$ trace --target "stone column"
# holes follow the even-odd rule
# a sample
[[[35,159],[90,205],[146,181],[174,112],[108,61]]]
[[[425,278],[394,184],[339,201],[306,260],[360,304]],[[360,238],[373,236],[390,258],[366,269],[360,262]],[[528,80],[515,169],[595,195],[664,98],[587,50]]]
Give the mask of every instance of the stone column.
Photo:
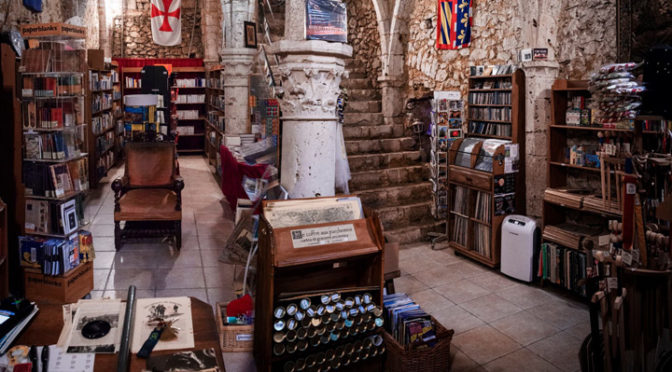
[[[280,101],[283,119],[281,183],[288,191],[291,198],[313,197],[317,194],[324,196],[333,196],[335,192],[335,168],[337,121],[336,112],[337,97],[340,93],[339,85],[345,72],[344,58],[352,57],[352,49],[349,45],[312,40],[282,40],[272,44],[271,51],[279,57],[280,63],[276,73],[282,82],[284,93]]]
[[[257,53],[257,49],[245,48],[244,33],[244,21],[257,22],[256,13],[256,1],[240,0],[221,0],[222,12],[222,28],[224,35],[224,41],[223,48],[220,54],[221,62],[224,67],[225,123],[225,134],[237,134],[250,133],[248,101],[249,91],[249,79],[254,67],[254,60]]]
[[[527,198],[526,203],[527,208],[526,215],[533,217],[542,217],[544,191],[546,187],[547,163],[548,151],[547,132],[551,114],[551,88],[558,75],[559,67],[558,63],[554,61],[536,61],[524,63],[522,67],[525,72],[525,112],[526,154],[525,161]]]

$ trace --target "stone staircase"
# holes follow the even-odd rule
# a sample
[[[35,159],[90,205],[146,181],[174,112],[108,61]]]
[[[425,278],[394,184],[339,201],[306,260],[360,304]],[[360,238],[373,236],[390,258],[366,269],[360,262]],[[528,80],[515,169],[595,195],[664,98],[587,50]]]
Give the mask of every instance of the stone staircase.
[[[349,78],[342,81],[341,86],[347,89],[349,97],[344,118],[344,136],[352,177],[349,184],[351,193],[359,196],[365,206],[375,209],[379,214],[386,236],[402,243],[416,242],[424,239],[429,231],[436,231],[438,224],[431,215],[431,186],[427,164],[421,162],[421,156],[416,144],[417,139],[404,129],[403,118],[385,123],[381,109],[381,94],[373,86],[365,71],[351,60],[346,62],[346,68],[349,72]]]

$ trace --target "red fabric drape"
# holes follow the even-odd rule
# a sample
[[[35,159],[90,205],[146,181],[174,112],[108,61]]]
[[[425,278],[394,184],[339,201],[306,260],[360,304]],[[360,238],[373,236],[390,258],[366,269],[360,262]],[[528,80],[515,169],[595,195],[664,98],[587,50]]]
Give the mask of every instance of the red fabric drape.
[[[239,163],[227,147],[222,145],[220,149],[222,176],[221,188],[232,210],[235,212],[238,198],[249,199],[242,186],[243,175],[252,178],[258,178],[262,177],[268,165],[264,164],[250,165]]]

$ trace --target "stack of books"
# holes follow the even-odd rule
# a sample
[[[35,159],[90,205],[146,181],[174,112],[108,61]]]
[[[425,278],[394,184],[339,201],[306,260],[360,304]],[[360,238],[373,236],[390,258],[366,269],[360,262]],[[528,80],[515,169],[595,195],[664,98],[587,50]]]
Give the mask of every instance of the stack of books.
[[[0,301],[0,355],[4,354],[9,348],[17,337],[39,310],[35,304],[23,299],[17,299],[10,297]]]

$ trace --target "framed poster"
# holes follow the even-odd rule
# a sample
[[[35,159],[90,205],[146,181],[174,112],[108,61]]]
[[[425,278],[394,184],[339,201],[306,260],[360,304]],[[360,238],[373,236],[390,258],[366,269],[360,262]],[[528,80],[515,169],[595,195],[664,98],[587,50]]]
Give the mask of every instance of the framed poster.
[[[320,40],[347,43],[347,18],[346,5],[340,1],[334,0],[306,0],[306,39],[311,40]]]
[[[244,24],[245,47],[250,48],[257,48],[257,43],[256,24],[252,22],[249,22],[245,21]]]

